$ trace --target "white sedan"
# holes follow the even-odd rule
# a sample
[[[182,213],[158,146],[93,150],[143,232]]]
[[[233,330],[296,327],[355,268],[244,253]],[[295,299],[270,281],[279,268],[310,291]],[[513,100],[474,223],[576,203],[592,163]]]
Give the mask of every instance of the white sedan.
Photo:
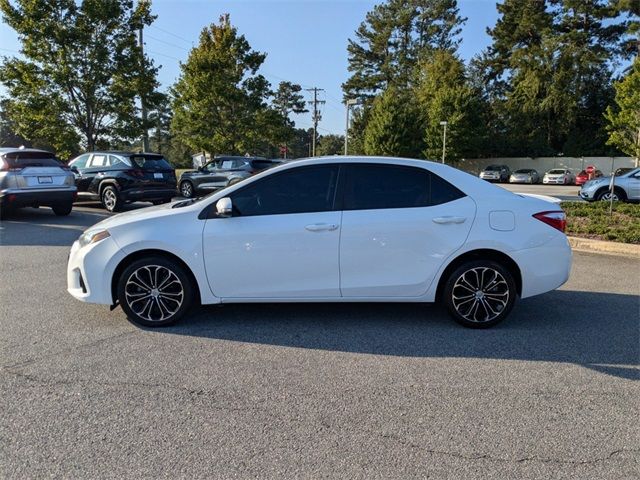
[[[178,321],[194,304],[265,302],[443,302],[455,320],[467,327],[489,327],[506,318],[517,297],[524,298],[554,290],[568,280],[572,255],[564,230],[566,217],[558,206],[539,199],[517,195],[448,166],[421,160],[363,157],[331,157],[297,161],[281,165],[208,196],[115,215],[89,228],[72,246],[67,271],[68,292],[81,301],[122,307],[130,320],[146,326],[164,326]]]

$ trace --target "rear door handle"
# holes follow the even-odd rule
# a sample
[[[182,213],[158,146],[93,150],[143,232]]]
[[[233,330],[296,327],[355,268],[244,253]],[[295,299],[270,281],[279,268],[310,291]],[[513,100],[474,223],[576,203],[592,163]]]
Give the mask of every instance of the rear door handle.
[[[460,224],[465,222],[466,221],[466,217],[449,216],[445,216],[441,217],[437,217],[433,218],[433,222],[439,224]]]
[[[319,224],[312,224],[305,226],[305,229],[312,232],[327,231],[332,231],[337,229],[339,225],[335,224],[317,223]]]

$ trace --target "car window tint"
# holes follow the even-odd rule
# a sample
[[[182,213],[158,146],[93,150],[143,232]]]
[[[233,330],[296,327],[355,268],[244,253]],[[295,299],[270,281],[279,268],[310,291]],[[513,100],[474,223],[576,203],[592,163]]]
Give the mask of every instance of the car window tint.
[[[131,163],[130,162],[127,158],[113,155],[109,155],[109,165],[116,168],[120,168],[131,167]]]
[[[344,197],[344,210],[350,210],[420,207],[429,205],[429,172],[419,168],[390,165],[353,165],[349,168]]]
[[[447,181],[436,175],[430,172],[430,183],[431,189],[430,205],[438,205],[453,201],[466,196],[464,193]]]
[[[290,214],[310,212],[332,211],[338,174],[338,165],[323,165],[321,166],[299,167],[261,179],[230,195],[234,210],[234,215],[245,216]]]
[[[137,155],[139,154],[129,156],[129,160],[135,166],[144,170],[157,170],[155,169],[165,170],[172,169],[171,165],[167,161],[163,156],[159,155],[153,155],[145,154]]]
[[[55,156],[53,153],[47,152],[17,151],[15,152],[10,152],[3,155],[2,157],[8,164],[10,168],[18,168],[42,166],[61,166],[62,164]]]
[[[235,163],[231,160],[226,160],[222,162],[221,167],[223,169],[229,169],[233,168],[233,163]]]

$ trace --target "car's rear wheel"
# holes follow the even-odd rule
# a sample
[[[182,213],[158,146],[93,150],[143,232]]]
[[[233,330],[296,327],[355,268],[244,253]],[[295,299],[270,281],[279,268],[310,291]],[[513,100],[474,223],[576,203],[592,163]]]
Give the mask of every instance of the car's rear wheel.
[[[158,327],[171,325],[178,321],[189,309],[193,302],[193,286],[189,276],[182,267],[172,260],[161,257],[148,257],[134,262],[124,269],[118,281],[117,290],[118,300],[123,310],[132,322],[149,327]]]
[[[180,192],[183,197],[188,198],[192,198],[194,194],[194,189],[193,184],[189,181],[182,181],[180,185]]]
[[[490,260],[477,260],[467,262],[455,269],[447,279],[443,293],[443,301],[452,317],[459,323],[466,327],[473,328],[487,328],[495,325],[502,321],[509,313],[513,307],[517,293],[516,283],[510,271],[497,262]]]
[[[118,192],[115,187],[109,185],[103,188],[101,194],[101,200],[102,204],[107,211],[112,212],[116,212],[122,209],[122,201]]]
[[[73,206],[73,202],[71,202],[67,204],[58,204],[54,205],[51,207],[55,215],[60,216],[65,216],[70,214],[72,210]]]
[[[172,200],[170,199],[163,199],[161,200],[156,200],[152,201],[152,204],[155,205],[159,205],[168,203]]]

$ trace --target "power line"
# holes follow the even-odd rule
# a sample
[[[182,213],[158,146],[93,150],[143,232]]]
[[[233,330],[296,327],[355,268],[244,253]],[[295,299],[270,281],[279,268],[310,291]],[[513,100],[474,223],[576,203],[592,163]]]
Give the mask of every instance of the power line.
[[[152,25],[149,26],[156,29],[174,37],[183,41],[191,45],[193,44],[193,41],[187,39],[178,35],[167,30],[152,24]]]
[[[185,51],[189,51],[190,49],[184,47],[158,38],[147,34],[146,37],[173,47],[184,50]]]
[[[316,140],[317,134],[318,124],[321,119],[321,114],[318,108],[318,104],[324,104],[327,102],[323,100],[318,100],[317,95],[319,91],[323,91],[325,90],[317,87],[315,87],[304,89],[307,91],[313,92],[313,100],[306,103],[313,106],[313,113],[312,117],[313,125],[312,152],[312,156],[315,156],[316,146]]]

